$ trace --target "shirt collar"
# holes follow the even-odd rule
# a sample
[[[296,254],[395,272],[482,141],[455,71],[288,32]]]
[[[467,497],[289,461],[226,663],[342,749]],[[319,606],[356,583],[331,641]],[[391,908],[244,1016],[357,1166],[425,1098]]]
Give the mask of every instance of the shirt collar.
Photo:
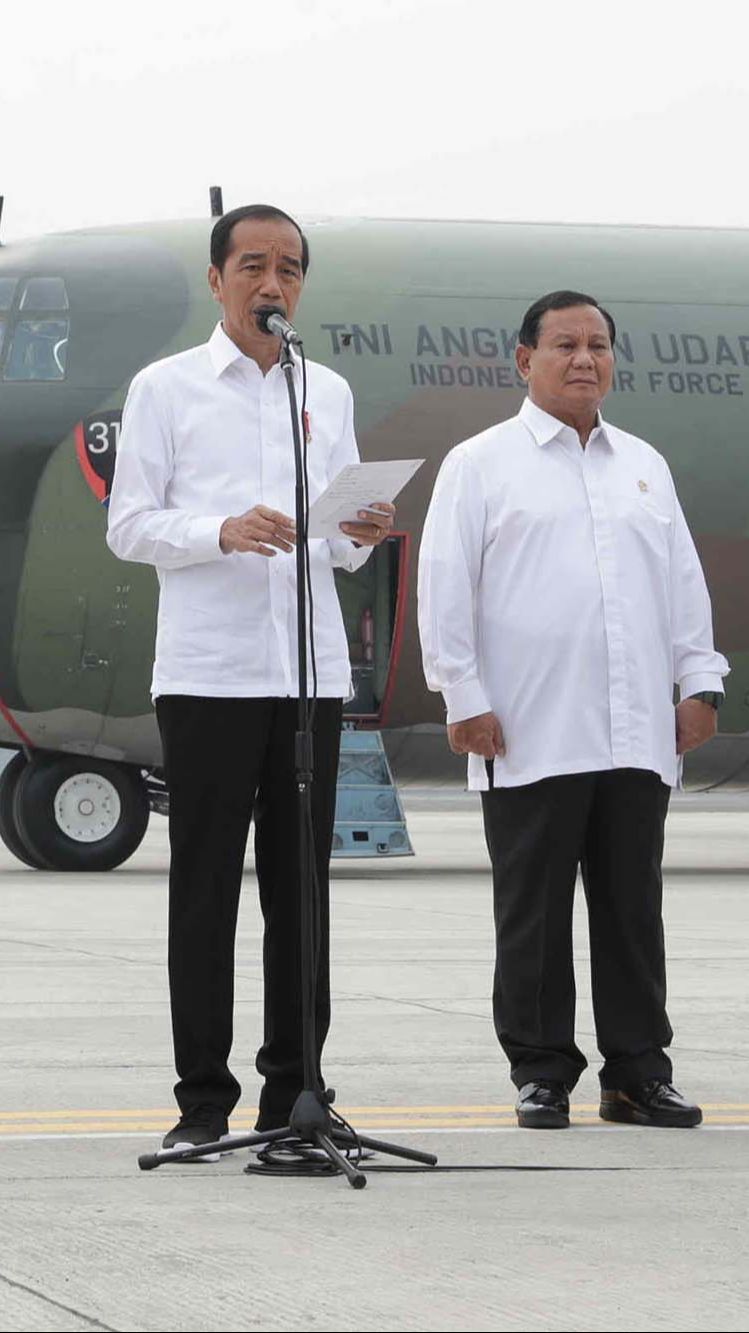
[[[262,373],[254,359],[245,355],[226,333],[221,322],[218,322],[208,342],[209,354],[217,380],[226,371],[229,366],[239,363],[260,374]]]
[[[542,409],[527,396],[519,413],[521,419],[528,428],[539,446],[544,446],[560,435],[563,430],[570,429],[565,424]],[[599,411],[596,421],[596,429],[600,432],[600,436],[609,446],[613,447],[612,437]]]

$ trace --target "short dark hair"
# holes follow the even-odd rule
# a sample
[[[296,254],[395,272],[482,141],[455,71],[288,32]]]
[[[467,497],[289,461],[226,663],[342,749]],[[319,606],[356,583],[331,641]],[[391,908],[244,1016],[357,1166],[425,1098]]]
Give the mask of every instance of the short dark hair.
[[[275,206],[263,204],[255,204],[238,207],[222,215],[213,227],[210,243],[210,262],[216,268],[222,271],[230,250],[232,230],[236,224],[247,219],[287,221],[292,224],[298,232],[302,242],[302,274],[306,275],[309,265],[309,249],[307,240],[298,223],[288,214]]]
[[[544,316],[549,310],[561,310],[588,304],[601,312],[608,327],[613,348],[616,336],[616,325],[610,313],[600,305],[596,299],[583,293],[567,290],[561,290],[542,296],[531,305],[524,315],[519,334],[519,344],[528,347],[537,347],[541,323]]]

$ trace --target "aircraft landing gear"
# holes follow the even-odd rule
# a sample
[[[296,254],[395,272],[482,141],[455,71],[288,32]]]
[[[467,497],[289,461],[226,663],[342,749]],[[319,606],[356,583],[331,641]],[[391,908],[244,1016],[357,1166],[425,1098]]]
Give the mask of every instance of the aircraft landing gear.
[[[43,868],[43,862],[32,855],[30,849],[25,846],[15,821],[13,813],[13,804],[17,783],[27,764],[26,757],[19,751],[5,767],[0,775],[0,837],[10,852],[25,864],[35,869]]]
[[[136,850],[145,833],[149,816],[149,800],[145,784],[137,768],[85,757],[45,753],[37,753],[28,762],[23,754],[16,755],[0,777],[0,835],[11,852],[32,867],[70,871],[104,871],[118,866]]]

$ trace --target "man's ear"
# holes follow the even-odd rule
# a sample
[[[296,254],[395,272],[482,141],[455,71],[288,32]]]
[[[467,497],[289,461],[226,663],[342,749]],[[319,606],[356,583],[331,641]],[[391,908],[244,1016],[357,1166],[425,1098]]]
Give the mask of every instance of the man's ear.
[[[215,301],[221,303],[222,299],[221,294],[221,275],[220,270],[213,265],[209,265],[207,272],[208,283]]]
[[[530,373],[530,366],[532,349],[527,347],[520,343],[515,350],[515,360],[517,369],[524,380],[528,380]]]

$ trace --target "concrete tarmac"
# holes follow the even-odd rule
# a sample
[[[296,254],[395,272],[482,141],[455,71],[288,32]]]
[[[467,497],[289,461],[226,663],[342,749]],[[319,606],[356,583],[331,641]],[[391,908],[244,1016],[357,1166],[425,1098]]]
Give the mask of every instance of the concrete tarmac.
[[[175,1120],[165,965],[167,838],[165,821],[156,815],[139,853],[115,873],[82,877],[29,871],[0,849],[0,1330],[743,1330],[748,1328],[747,1187],[749,1172],[749,890],[749,802],[746,797],[676,797],[668,823],[665,906],[675,1082],[705,1107],[705,1126],[689,1131],[604,1126],[597,1116],[596,1062],[582,893],[577,912],[578,1040],[592,1061],[574,1094],[573,1128],[562,1132],[519,1131],[512,1112],[513,1092],[491,1023],[492,924],[490,883],[477,797],[412,789],[405,794],[415,858],[333,864],[333,1022],[325,1072],[356,1127],[436,1152],[448,1172],[371,1174],[367,1190],[355,1192],[342,1180],[263,1180],[243,1174],[246,1151],[215,1164],[168,1166],[144,1175],[135,1162]],[[245,1087],[233,1128],[250,1126],[259,1085],[252,1061],[261,1031],[260,919],[249,860],[238,940],[234,1068]]]

